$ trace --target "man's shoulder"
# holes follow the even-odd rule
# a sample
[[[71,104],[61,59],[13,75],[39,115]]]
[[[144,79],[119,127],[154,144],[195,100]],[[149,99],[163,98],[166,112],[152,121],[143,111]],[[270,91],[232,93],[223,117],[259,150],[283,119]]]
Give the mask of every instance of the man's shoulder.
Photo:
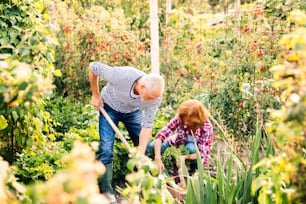
[[[125,72],[135,73],[140,75],[144,75],[145,73],[145,72],[141,70],[131,66],[114,66],[114,68],[116,68]]]
[[[134,81],[141,77],[145,75],[146,74],[142,71],[134,67],[128,66],[117,66],[113,68],[117,70],[117,76],[118,78],[122,78],[130,81]]]

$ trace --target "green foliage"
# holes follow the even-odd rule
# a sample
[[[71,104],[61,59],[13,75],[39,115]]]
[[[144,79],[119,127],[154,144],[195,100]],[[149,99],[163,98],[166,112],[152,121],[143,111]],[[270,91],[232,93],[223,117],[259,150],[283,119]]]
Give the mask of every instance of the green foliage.
[[[51,117],[53,121],[56,121],[56,124],[54,124],[54,129],[59,133],[64,133],[68,132],[71,128],[80,129],[85,129],[92,125],[97,125],[97,119],[98,111],[94,109],[89,105],[84,105],[84,102],[78,101],[73,100],[66,97],[56,95],[52,95],[52,96],[48,98],[44,101],[45,106],[45,110],[49,112]]]
[[[58,2],[56,5],[57,16],[56,20],[59,25],[60,30],[56,33],[58,38],[62,43],[57,48],[55,65],[63,72],[63,79],[58,77],[55,83],[59,94],[72,97],[77,99],[86,95],[90,96],[90,91],[87,74],[88,72],[88,66],[91,61],[100,61],[104,63],[116,66],[136,65],[136,67],[144,70],[149,67],[148,59],[149,55],[149,39],[145,36],[142,37],[142,31],[128,26],[132,21],[131,17],[125,16],[122,9],[118,8],[111,10],[107,10],[101,6],[93,6],[90,8],[86,8],[81,16],[77,14],[72,10],[63,2]]]
[[[93,129],[88,128],[87,130],[81,130],[73,129],[73,132],[62,135],[61,141],[49,140],[43,140],[39,146],[35,143],[29,148],[23,149],[20,154],[17,155],[17,159],[14,163],[16,175],[20,180],[23,183],[27,184],[39,181],[45,181],[50,179],[56,172],[65,167],[61,160],[63,155],[71,151],[72,145],[75,141],[81,141],[89,143],[89,142],[93,141],[92,137],[89,137],[90,133],[89,131]],[[97,133],[97,129],[91,132]]]
[[[291,33],[284,36],[279,43],[291,51],[284,53],[283,57],[284,63],[273,66],[273,75],[276,81],[273,85],[278,88],[284,89],[281,95],[282,105],[282,109],[271,111],[273,120],[274,121],[268,129],[271,134],[275,135],[277,147],[279,148],[280,154],[270,156],[258,163],[254,168],[261,173],[252,185],[252,193],[259,191],[258,201],[270,203],[301,203],[306,199],[305,188],[306,168],[305,151],[305,129],[306,125],[305,117],[306,113],[305,70],[305,64],[306,42],[305,35],[306,13],[302,11],[296,10],[289,15],[289,19],[294,27]]]
[[[165,150],[162,155],[162,160],[165,166],[165,170],[166,168],[168,173],[169,171],[170,175],[173,175],[174,172],[173,171],[174,166],[176,166],[176,161],[179,161],[180,157],[180,155],[186,155],[188,154],[188,150],[186,149],[184,145],[182,145],[178,148],[174,147],[170,147]]]
[[[54,72],[54,69],[52,63],[54,60],[54,48],[56,41],[53,35],[53,31],[51,26],[46,23],[49,21],[48,9],[46,9],[46,2],[37,0],[24,0],[20,1],[8,1],[0,6],[0,45],[0,53],[5,54],[10,54],[15,59],[25,63],[30,64],[36,68],[34,69],[40,72],[36,72],[42,74],[46,77],[51,77]]]
[[[32,127],[33,133],[31,146],[22,150],[17,156],[17,160],[14,164],[16,167],[16,174],[23,183],[29,183],[40,180],[47,180],[53,176],[59,169],[63,168],[63,165],[60,161],[63,154],[71,151],[72,145],[76,140],[89,143],[99,140],[97,124],[97,111],[91,107],[85,106],[81,103],[74,102],[67,98],[53,96],[49,97],[44,100],[44,106],[33,106],[39,113],[43,113],[44,117],[44,124],[38,124],[39,120],[32,118],[36,115],[33,108],[31,112],[32,114],[28,117],[33,121],[28,121],[27,127]],[[40,130],[35,132],[36,129]]]
[[[9,204],[18,203],[19,201],[23,202],[28,201],[24,191],[26,191],[25,187],[20,184],[15,176],[13,171],[10,167],[8,162],[4,161],[3,160],[1,156],[0,158],[0,167],[1,165],[0,174],[0,187],[1,185],[0,192],[0,202]]]
[[[197,161],[200,168],[198,168],[198,173],[188,177],[187,184],[187,189],[186,202],[190,203],[256,203],[257,194],[251,194],[251,188],[252,182],[259,176],[259,171],[254,171],[253,166],[260,161],[259,152],[262,152],[263,155],[268,155],[272,153],[270,148],[266,150],[261,148],[262,136],[261,125],[258,120],[256,134],[252,140],[251,160],[250,165],[245,166],[240,157],[229,144],[225,143],[230,152],[225,152],[213,156],[213,161],[216,167],[216,174],[211,174],[213,172],[205,171],[201,163],[200,157],[198,149],[197,150],[198,157]],[[268,138],[268,144],[263,145],[266,147],[271,142]]]
[[[178,10],[173,10],[168,23],[161,27],[160,39],[161,65],[161,71],[164,75],[166,83],[166,87],[164,101],[165,106],[170,106],[175,109],[182,101],[196,96],[208,90],[209,82],[208,84],[209,78],[205,72],[205,62],[204,51],[206,42],[204,29],[207,28],[206,23],[206,15],[198,13],[188,14],[190,13],[185,13],[183,9],[176,9]]]
[[[154,127],[152,133],[153,138],[151,139],[154,139],[154,136],[166,125],[167,125],[171,118],[174,116],[175,112],[171,106],[166,106],[168,107],[159,107],[161,108],[157,111],[156,116],[154,120]]]
[[[162,180],[157,177],[158,171],[156,164],[149,158],[139,152],[134,152],[132,158],[128,161],[127,166],[131,173],[126,176],[127,183],[125,189],[119,188],[118,190],[127,201],[131,203],[154,203],[158,204],[167,203],[176,203],[169,192],[168,192],[166,188],[166,184]],[[137,172],[133,170],[137,168]]]
[[[266,0],[262,1],[262,3],[264,6],[265,12],[265,16],[268,17],[274,17],[279,18],[284,20],[288,20],[288,16],[292,10],[297,9],[305,8],[306,4],[305,1],[301,0],[299,0],[292,2],[287,2],[283,0]]]
[[[126,148],[122,142],[117,141],[114,145],[114,149],[113,153],[114,155],[112,160],[113,162],[113,186],[117,186],[124,187],[124,182],[126,175],[128,175],[130,172],[127,167],[127,165],[129,158],[129,154]]]
[[[0,132],[0,136],[1,142],[7,142],[5,146],[1,150],[1,154],[4,155],[7,160],[13,162],[16,158],[16,152],[20,152],[24,148],[32,146],[34,144],[39,145],[43,145],[46,140],[53,140],[55,136],[51,124],[50,116],[48,112],[42,110],[43,105],[39,99],[36,104],[28,102],[29,103],[22,104],[15,108],[4,109],[4,113],[7,117],[8,127]]]
[[[44,133],[50,131],[47,125],[48,115],[44,112],[39,110],[41,103],[40,96],[48,94],[53,90],[52,80],[53,74],[56,73],[53,66],[55,40],[50,26],[45,24],[49,20],[44,2],[39,1],[22,0],[24,1],[7,1],[0,5],[0,72],[1,79],[0,86],[0,112],[2,127],[0,131],[0,148],[1,153],[8,161],[12,162],[15,160],[16,152],[20,152],[22,148],[32,145],[32,142],[36,140],[40,141],[44,137]]]
[[[290,28],[285,20],[278,18],[264,18],[266,11],[264,5],[258,4],[252,8],[246,6],[247,12],[244,12],[240,19],[236,19],[234,15],[228,17],[226,24],[226,28],[220,27],[214,36],[214,40],[209,45],[207,61],[210,66],[208,72],[216,83],[212,85],[209,97],[209,104],[213,116],[223,121],[223,125],[227,128],[229,133],[233,135],[236,139],[245,139],[255,134],[256,118],[260,110],[262,119],[265,121],[269,120],[268,108],[279,108],[278,96],[279,98],[279,90],[272,87],[271,82],[272,82],[270,69],[277,55],[283,48],[276,43],[283,33],[288,32]],[[217,80],[215,76],[221,76]],[[240,35],[235,34],[238,30]],[[227,33],[226,37],[223,32]]]
[[[67,153],[68,153],[63,146],[63,143],[58,143],[50,142],[49,145],[44,145],[44,148],[40,148],[34,147],[23,150],[21,154],[18,155],[18,158],[14,165],[16,167],[15,174],[24,184],[28,184],[37,181],[45,181],[50,179],[58,170],[63,168],[64,164],[61,161],[62,156]]]
[[[30,199],[30,203],[63,203],[64,201],[70,203],[107,203],[106,197],[99,193],[98,182],[98,176],[99,176],[105,173],[105,167],[100,162],[96,162],[94,149],[85,144],[77,141],[73,143],[73,147],[70,153],[65,155],[60,162],[65,164],[65,168],[59,171],[46,182],[37,182],[32,185],[29,185],[27,189],[27,194]]]

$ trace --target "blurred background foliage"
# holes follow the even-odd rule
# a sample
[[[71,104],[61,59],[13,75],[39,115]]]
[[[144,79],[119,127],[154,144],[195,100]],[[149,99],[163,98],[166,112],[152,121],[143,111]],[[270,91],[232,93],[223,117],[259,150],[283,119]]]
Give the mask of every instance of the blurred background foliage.
[[[262,162],[254,166],[257,172],[254,179],[252,200],[276,202],[275,197],[285,199],[293,203],[298,203],[304,199],[305,167],[305,29],[305,1],[264,0],[260,1],[241,1],[238,14],[234,1],[210,0],[172,0],[171,12],[167,14],[165,1],[159,1],[160,69],[166,81],[166,88],[163,102],[155,120],[153,136],[163,127],[174,114],[179,104],[186,99],[193,98],[201,100],[209,109],[214,123],[216,136],[213,153],[217,153],[219,141],[229,146],[228,154],[236,153],[239,148],[240,157],[247,160],[241,179],[249,176],[244,172],[251,172],[252,145],[258,132],[262,133],[262,151],[270,148],[266,140],[275,148],[276,155],[261,153]],[[150,73],[150,41],[149,2],[114,0],[107,1],[97,0],[8,0],[0,3],[0,155],[13,166],[12,172],[25,186],[40,181],[48,181],[60,170],[69,167],[62,160],[63,155],[70,153],[76,140],[89,144],[99,140],[97,128],[97,113],[88,103],[91,95],[87,75],[88,63],[95,60],[114,66],[134,66]],[[125,147],[118,141],[115,146],[114,165],[114,185],[124,186],[124,178],[129,172],[128,168],[123,169],[129,159]],[[3,182],[15,196],[6,196],[4,202],[24,199],[21,188],[14,182]],[[212,166],[221,166],[220,158],[215,157]],[[32,197],[39,193],[32,188]],[[244,180],[250,187],[252,179]],[[7,191],[0,187],[0,195]],[[120,130],[126,135],[124,128],[120,125]],[[280,193],[281,188],[289,189]],[[280,169],[286,163],[285,169]],[[279,188],[272,188],[273,184]],[[229,168],[225,165],[221,168]],[[280,174],[284,176],[274,177]]]

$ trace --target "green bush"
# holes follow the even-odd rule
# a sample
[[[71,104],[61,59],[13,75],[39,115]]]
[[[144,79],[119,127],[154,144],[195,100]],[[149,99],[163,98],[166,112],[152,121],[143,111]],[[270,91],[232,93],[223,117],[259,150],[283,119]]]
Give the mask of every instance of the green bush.
[[[57,12],[56,19],[60,29],[57,33],[57,37],[62,43],[57,46],[56,59],[55,65],[63,72],[63,78],[57,78],[55,83],[57,87],[57,91],[60,95],[69,96],[73,98],[78,99],[84,96],[91,96],[90,87],[88,81],[88,66],[91,61],[100,61],[107,64],[117,66],[132,66],[134,65],[143,70],[148,69],[149,65],[149,51],[147,39],[139,40],[142,31],[137,29],[133,29],[129,26],[132,20],[131,17],[125,16],[122,9],[118,8],[111,10],[107,10],[101,6],[94,6],[84,9],[81,16],[76,10],[71,9],[63,2],[56,2],[56,9]]]
[[[166,183],[158,176],[158,170],[156,165],[151,159],[139,152],[136,151],[131,154],[131,159],[128,160],[127,166],[130,172],[126,177],[125,188],[118,188],[119,191],[124,198],[130,203],[154,203],[158,204],[167,203],[177,203],[167,189]]]
[[[249,137],[255,134],[256,118],[259,113],[262,120],[266,123],[269,119],[268,109],[279,108],[279,90],[272,87],[271,68],[275,61],[277,54],[284,49],[276,43],[283,33],[289,32],[290,28],[285,20],[276,17],[266,18],[265,16],[269,10],[265,10],[263,3],[252,6],[244,6],[245,11],[238,20],[234,15],[229,15],[225,28],[221,27],[215,33],[214,38],[209,45],[207,61],[210,66],[210,73],[214,78],[215,82],[212,86],[209,95],[209,106],[214,117],[219,119],[226,128],[230,134],[234,136],[237,140],[248,140]],[[219,76],[218,80],[214,77]]]
[[[1,165],[0,173],[1,177],[0,178],[0,186],[1,184],[0,193],[1,194],[0,201],[2,203],[7,203],[9,204],[22,202],[26,203],[27,200],[28,202],[28,199],[25,193],[26,192],[26,188],[18,182],[16,176],[15,178],[14,172],[9,165],[9,163],[5,161],[4,162],[1,156],[0,159],[0,167]]]
[[[97,125],[97,119],[98,111],[90,106],[91,105],[86,105],[84,101],[76,101],[67,97],[63,97],[55,94],[49,97],[44,100],[45,107],[44,105],[45,110],[49,112],[51,117],[53,121],[55,121],[54,125],[54,129],[59,133],[68,133],[71,128],[80,129],[86,129],[92,125]]]
[[[53,74],[58,74],[53,67],[55,41],[51,27],[47,25],[49,19],[45,3],[37,0],[24,0],[22,1],[8,1],[1,3],[0,8],[0,74],[1,78],[0,87],[0,151],[6,160],[13,162],[16,158],[16,152],[20,152],[24,148],[32,145],[33,141],[40,140],[39,138],[44,137],[44,132],[49,131],[46,125],[47,116],[44,112],[39,110],[41,104],[41,95],[50,94],[53,88],[52,81]],[[34,108],[37,104],[39,108]]]
[[[269,133],[275,135],[276,140],[276,144],[279,149],[279,154],[268,157],[258,163],[254,168],[261,173],[252,185],[252,193],[259,192],[258,202],[277,203],[303,203],[306,198],[306,190],[305,186],[306,176],[305,143],[306,123],[305,117],[306,115],[306,93],[305,88],[306,66],[306,41],[305,34],[306,11],[294,10],[289,17],[288,21],[294,25],[291,33],[283,36],[279,43],[291,51],[282,55],[283,62],[273,67],[273,76],[275,80],[274,86],[283,90],[281,95],[282,105],[282,109],[270,111],[273,121],[268,129]]]
[[[64,155],[60,162],[65,163],[65,168],[60,170],[46,182],[36,182],[32,185],[28,186],[27,194],[30,200],[28,203],[64,203],[62,202],[71,203],[107,203],[106,197],[100,194],[98,186],[98,177],[105,173],[105,169],[103,165],[95,161],[95,154],[92,148],[87,145],[77,141],[73,143],[73,147],[69,154]]]
[[[188,150],[186,149],[184,145],[182,145],[178,148],[174,147],[170,147],[166,149],[164,153],[162,155],[162,160],[165,166],[165,168],[170,175],[174,176],[174,169],[176,166],[176,161],[178,161],[180,160],[180,156],[188,154]],[[176,174],[175,176],[177,176]]]
[[[42,112],[45,118],[45,123],[38,127],[38,120],[33,119],[35,111],[34,113],[33,110],[30,118],[34,121],[29,121],[28,125],[34,128],[42,129],[43,135],[33,132],[35,140],[33,140],[31,146],[22,150],[17,156],[17,160],[14,164],[16,168],[16,174],[23,183],[30,183],[39,180],[47,180],[53,176],[58,170],[63,168],[63,165],[60,161],[63,154],[71,151],[72,145],[75,140],[90,143],[99,140],[97,125],[97,111],[90,106],[86,106],[79,102],[75,102],[67,98],[59,97],[53,95],[45,99],[43,105],[34,107],[39,110],[38,113]]]
[[[32,147],[22,151],[18,156],[17,160],[14,164],[15,168],[15,175],[19,178],[20,182],[25,183],[23,184],[28,184],[32,183],[36,181],[45,181],[51,178],[56,172],[64,167],[64,165],[61,161],[63,155],[69,153],[64,148],[62,143],[55,142],[50,140],[49,145],[44,144],[43,148]]]

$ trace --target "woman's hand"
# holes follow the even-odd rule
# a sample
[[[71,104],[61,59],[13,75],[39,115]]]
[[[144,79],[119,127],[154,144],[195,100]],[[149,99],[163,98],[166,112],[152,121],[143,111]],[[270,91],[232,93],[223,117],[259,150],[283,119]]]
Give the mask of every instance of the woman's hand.
[[[185,162],[188,158],[188,156],[187,155],[183,155],[179,158],[181,159],[176,159],[176,165],[179,169],[181,166],[181,164],[180,166],[181,162],[183,163],[185,163]]]
[[[164,165],[164,163],[163,163],[161,158],[155,158],[155,161],[157,164],[160,175],[161,174],[165,168]]]

